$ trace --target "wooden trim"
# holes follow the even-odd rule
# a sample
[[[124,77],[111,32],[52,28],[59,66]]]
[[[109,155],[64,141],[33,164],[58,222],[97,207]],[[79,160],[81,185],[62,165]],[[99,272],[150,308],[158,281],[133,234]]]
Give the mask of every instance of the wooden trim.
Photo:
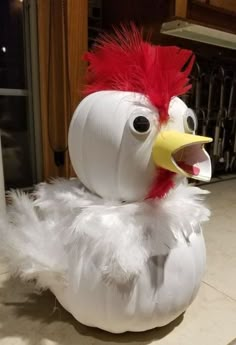
[[[85,72],[86,67],[86,63],[82,59],[83,55],[88,48],[87,44],[88,18],[88,7],[87,0],[68,0],[68,28],[69,62],[69,68],[71,91],[71,102],[72,112],[73,112],[81,99],[81,93]]]
[[[78,104],[82,98],[82,89],[84,82],[84,78],[87,65],[85,61],[82,60],[82,56],[88,48],[88,0],[68,0],[68,33],[69,65],[70,91],[71,89],[70,109],[67,120],[69,125],[72,115]],[[70,163],[68,172],[67,172],[69,176],[76,176]]]
[[[175,0],[175,15],[176,17],[185,18],[187,17],[188,1],[189,0]]]
[[[72,170],[70,166],[68,150],[65,155],[65,164],[59,167],[55,164],[54,157],[54,150],[64,150],[67,146],[67,135],[71,117],[74,110],[81,99],[81,90],[85,68],[85,64],[81,59],[82,55],[87,49],[87,34],[88,0],[37,0],[38,15],[39,49],[40,92],[42,133],[43,166],[44,174],[44,179],[51,177],[63,176],[67,177],[72,174]],[[48,67],[49,57],[49,52],[51,52],[50,63]],[[48,91],[48,76],[49,78],[49,94]],[[50,5],[51,7],[51,18],[50,15]],[[49,37],[51,37],[50,41],[49,45]]]
[[[48,48],[49,40],[48,36],[49,28],[49,1],[38,0],[37,5],[38,32],[39,56],[39,69],[40,91],[41,119],[42,133],[42,139],[43,161],[43,177],[49,176],[49,172],[52,172],[53,166],[51,156],[51,152],[48,148],[49,145],[48,140],[48,130],[47,107],[47,87],[48,65]]]

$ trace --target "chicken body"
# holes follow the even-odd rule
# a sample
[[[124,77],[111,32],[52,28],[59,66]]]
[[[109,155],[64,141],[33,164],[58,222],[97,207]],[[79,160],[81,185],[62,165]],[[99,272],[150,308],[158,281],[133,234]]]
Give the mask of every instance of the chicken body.
[[[139,202],[123,203],[116,201],[105,201],[89,192],[76,179],[71,181],[58,180],[51,184],[41,184],[36,194],[36,199],[32,200],[26,195],[12,194],[13,204],[7,213],[11,223],[6,220],[5,228],[1,223],[1,252],[5,254],[12,272],[18,274],[25,280],[35,279],[41,288],[51,290],[60,302],[79,322],[115,333],[121,333],[127,331],[142,331],[169,323],[186,310],[197,294],[205,267],[205,247],[200,224],[209,218],[209,212],[202,204],[203,191],[197,188],[181,184],[161,200],[148,200]]]

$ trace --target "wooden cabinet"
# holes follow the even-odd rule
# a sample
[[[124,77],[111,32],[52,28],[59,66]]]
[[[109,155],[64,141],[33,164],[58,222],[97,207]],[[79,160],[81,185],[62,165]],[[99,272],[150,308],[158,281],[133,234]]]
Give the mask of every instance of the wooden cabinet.
[[[103,0],[103,26],[106,30],[112,27],[113,23],[115,26],[121,22],[135,21],[139,26],[139,24],[156,32],[160,30],[161,25],[164,21],[171,20],[175,18],[182,18],[194,21],[204,25],[231,32],[236,33],[236,0],[145,0],[121,0],[118,2],[107,0]]]
[[[173,0],[175,9],[173,15],[174,17],[178,17],[187,19],[195,21],[207,26],[213,27],[220,30],[236,33],[236,0]]]
[[[72,172],[67,149],[67,139],[68,129],[71,117],[74,110],[81,98],[81,93],[86,65],[82,60],[82,56],[87,49],[87,40],[88,0],[38,0],[37,5],[38,14],[39,52],[40,92],[42,137],[43,165],[44,179],[60,176],[70,176]]]
[[[236,12],[236,1],[234,0],[197,0],[198,2],[206,4],[217,7],[219,9],[225,11]]]
[[[232,0],[214,0],[204,1],[190,0],[187,1],[186,18],[199,22],[207,26],[210,26],[220,30],[236,33],[236,1]]]

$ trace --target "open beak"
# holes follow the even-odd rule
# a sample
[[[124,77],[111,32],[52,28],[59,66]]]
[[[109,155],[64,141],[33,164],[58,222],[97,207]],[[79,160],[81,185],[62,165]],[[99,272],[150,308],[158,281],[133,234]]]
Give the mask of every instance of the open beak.
[[[177,132],[178,131],[164,131],[159,133],[154,143],[152,152],[154,161],[157,166],[193,179],[204,181],[210,181],[212,173],[210,157],[204,148],[204,144],[212,142],[212,138]]]

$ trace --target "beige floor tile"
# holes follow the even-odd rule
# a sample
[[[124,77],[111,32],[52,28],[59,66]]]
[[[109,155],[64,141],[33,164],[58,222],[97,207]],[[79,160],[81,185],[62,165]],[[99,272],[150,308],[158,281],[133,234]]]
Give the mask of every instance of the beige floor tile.
[[[23,335],[21,336],[23,337],[15,336],[16,337],[12,336],[7,336],[1,339],[0,337],[0,344],[3,345],[30,345],[30,343],[25,339]]]
[[[208,283],[232,298],[236,299],[236,180],[233,180],[210,185],[206,188],[212,192],[207,199],[210,207],[212,210],[212,215],[209,223],[204,226],[204,233],[207,249],[207,270],[204,280]]]
[[[33,344],[29,338],[35,338],[34,333],[38,334],[43,325],[44,315],[47,315],[47,310],[46,295],[44,298],[44,303],[40,304],[39,296],[35,295],[35,289],[33,284],[25,284],[20,281],[21,280],[9,278],[9,274],[2,274],[0,277],[0,345],[14,345]],[[34,299],[38,299],[37,300],[37,306]],[[41,314],[43,314],[43,318],[40,318]]]
[[[7,265],[6,264],[2,258],[0,256],[0,275],[3,274],[7,273],[8,271]]]

